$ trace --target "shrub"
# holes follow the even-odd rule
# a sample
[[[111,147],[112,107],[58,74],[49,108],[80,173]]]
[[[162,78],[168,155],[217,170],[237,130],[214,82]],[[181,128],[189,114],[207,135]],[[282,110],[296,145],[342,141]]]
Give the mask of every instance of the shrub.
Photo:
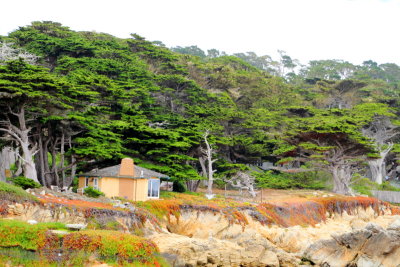
[[[253,173],[256,177],[257,185],[263,188],[286,189],[296,188],[303,189],[322,189],[326,188],[325,184],[327,179],[326,175],[321,172],[313,172],[287,173],[276,173],[271,171],[267,171],[262,173]]]
[[[183,193],[187,191],[185,184],[181,181],[177,180],[173,182],[173,192],[176,192]]]
[[[361,177],[358,173],[353,178],[353,182],[352,187],[354,190],[361,194],[372,196],[372,194],[371,190],[393,191],[400,191],[400,188],[393,186],[390,182],[386,181],[381,184],[379,184],[370,180],[370,179]]]
[[[385,182],[381,183],[383,184],[378,185],[378,190],[389,191],[400,191],[400,187],[399,189],[398,187],[394,186],[388,182],[387,181]]]
[[[27,178],[23,176],[19,176],[8,179],[15,185],[23,188],[24,190],[30,188],[40,188],[41,186],[40,184],[36,182],[31,179]]]
[[[377,183],[373,182],[367,178],[361,176],[357,174],[353,176],[352,182],[353,184],[351,185],[352,189],[361,194],[365,195],[372,196],[372,194],[371,190],[373,190],[377,189],[379,185]]]
[[[5,200],[19,202],[27,201],[34,202],[39,202],[39,200],[34,196],[28,193],[21,188],[4,182],[0,182],[0,198],[1,200]]]
[[[89,186],[84,189],[85,196],[86,195],[93,198],[98,198],[100,196],[104,196],[104,193],[90,186]]]

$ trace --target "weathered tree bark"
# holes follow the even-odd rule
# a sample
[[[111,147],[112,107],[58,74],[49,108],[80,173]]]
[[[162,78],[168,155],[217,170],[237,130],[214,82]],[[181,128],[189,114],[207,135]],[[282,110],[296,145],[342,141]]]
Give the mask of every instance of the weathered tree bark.
[[[0,181],[6,181],[6,170],[10,170],[11,166],[17,162],[17,157],[16,153],[17,153],[13,148],[9,146],[4,146],[0,152]]]
[[[353,194],[350,188],[350,182],[352,177],[351,168],[350,166],[333,166],[330,168],[333,176],[333,180],[334,184],[333,192],[340,194],[349,195]]]
[[[386,166],[386,159],[389,153],[393,147],[393,143],[389,141],[398,134],[398,127],[393,125],[387,117],[377,117],[371,124],[369,127],[362,130],[364,136],[366,136],[375,142],[376,149],[381,157],[377,159],[369,160],[368,163],[371,173],[371,180],[382,185],[383,179],[387,175]]]
[[[230,179],[225,179],[224,181],[228,183],[232,186],[241,190],[247,190],[252,197],[256,197],[256,193],[254,189],[255,179],[254,177],[247,173],[240,171],[237,174]]]
[[[211,146],[208,141],[209,132],[210,131],[206,130],[203,136],[203,137],[206,147],[204,150],[202,147],[201,151],[202,151],[206,161],[207,161],[207,165],[206,172],[208,180],[207,189],[207,193],[208,195],[212,195],[212,190],[213,182],[214,180],[213,175],[216,171],[217,170],[213,170],[213,163],[217,160],[212,158],[214,150]],[[202,164],[201,160],[199,164]]]
[[[201,180],[188,180],[186,183],[187,189],[192,192],[196,192],[200,184]]]
[[[5,132],[10,135],[10,137],[18,143],[23,155],[17,155],[22,159],[22,163],[23,171],[24,176],[35,181],[35,182],[39,182],[37,177],[36,167],[33,156],[37,153],[36,144],[32,146],[29,139],[29,134],[32,128],[26,126],[25,113],[25,105],[21,105],[20,110],[16,113],[12,111],[11,107],[9,107],[9,113],[17,117],[18,121],[19,127],[13,124],[10,119],[0,122],[3,127],[0,127],[0,131]]]

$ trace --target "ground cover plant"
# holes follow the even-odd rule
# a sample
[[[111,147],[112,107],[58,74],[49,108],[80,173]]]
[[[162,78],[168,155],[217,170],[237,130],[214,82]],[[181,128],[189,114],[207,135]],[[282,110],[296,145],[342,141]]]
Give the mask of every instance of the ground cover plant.
[[[160,220],[166,219],[168,223],[173,215],[178,221],[182,212],[187,211],[199,211],[217,213],[221,214],[232,224],[239,224],[245,227],[248,223],[247,214],[255,220],[263,224],[268,225],[276,224],[285,227],[297,225],[313,225],[325,221],[329,215],[346,213],[351,214],[355,214],[361,209],[372,208],[375,214],[379,215],[384,212],[382,208],[393,214],[398,214],[398,208],[374,198],[358,196],[359,197],[339,196],[339,195],[327,197],[296,197],[275,201],[270,201],[260,204],[241,202],[219,196],[211,200],[209,200],[200,194],[187,194],[181,193],[170,192],[162,194],[163,200],[153,200],[135,203],[140,207],[146,209],[156,216]]]
[[[35,225],[31,225],[25,222],[10,220],[0,220],[0,263],[10,261],[17,265],[22,264],[26,266],[86,266],[91,257],[95,256],[97,260],[109,263],[112,265],[135,266],[166,266],[164,260],[157,255],[158,249],[154,243],[144,238],[116,231],[90,230],[74,232],[61,236],[57,235],[48,230],[65,227],[65,225],[58,223],[40,223]]]

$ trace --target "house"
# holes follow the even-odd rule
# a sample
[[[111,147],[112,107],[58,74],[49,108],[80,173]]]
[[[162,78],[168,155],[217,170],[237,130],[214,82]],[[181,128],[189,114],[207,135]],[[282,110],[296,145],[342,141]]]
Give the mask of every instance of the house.
[[[125,158],[121,160],[121,164],[101,169],[96,169],[89,172],[79,175],[79,189],[82,189],[86,187],[91,186],[103,192],[108,197],[119,197],[135,201],[144,201],[150,199],[159,198],[160,184],[160,178],[168,178],[167,176],[157,172],[141,167],[134,165],[133,159]]]

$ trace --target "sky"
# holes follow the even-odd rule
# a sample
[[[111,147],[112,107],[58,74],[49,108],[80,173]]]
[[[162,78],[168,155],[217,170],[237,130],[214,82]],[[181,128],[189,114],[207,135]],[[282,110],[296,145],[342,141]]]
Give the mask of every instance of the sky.
[[[136,33],[151,41],[160,40],[169,47],[196,45],[204,50],[213,48],[230,53],[253,51],[260,55],[270,55],[277,60],[277,50],[282,50],[305,65],[309,60],[336,59],[348,61],[354,64],[360,64],[366,60],[373,60],[379,63],[395,63],[400,65],[400,0],[220,0],[60,0],[6,0],[1,2],[0,35],[5,35],[21,26],[29,25],[33,21],[56,21],[77,31],[92,31],[108,33],[121,38],[129,38],[131,33]]]

